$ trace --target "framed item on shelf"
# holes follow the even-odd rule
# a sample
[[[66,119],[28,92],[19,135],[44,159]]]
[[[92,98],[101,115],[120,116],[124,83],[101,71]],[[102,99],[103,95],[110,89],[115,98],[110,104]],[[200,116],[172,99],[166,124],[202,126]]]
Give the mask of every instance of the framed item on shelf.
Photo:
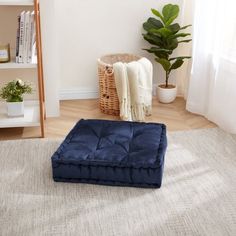
[[[5,45],[0,44],[0,63],[9,62],[10,60],[10,46],[9,44],[5,44]]]

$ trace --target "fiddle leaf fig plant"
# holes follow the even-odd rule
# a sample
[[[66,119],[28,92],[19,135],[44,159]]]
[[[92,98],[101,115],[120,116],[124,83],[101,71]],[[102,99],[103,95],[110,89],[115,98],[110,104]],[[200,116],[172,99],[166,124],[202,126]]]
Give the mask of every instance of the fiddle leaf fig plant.
[[[155,9],[150,9],[155,17],[150,17],[143,25],[144,30],[147,32],[143,34],[144,39],[149,42],[152,46],[148,49],[143,49],[155,55],[155,61],[161,65],[165,71],[165,87],[168,88],[169,84],[168,85],[169,78],[171,71],[177,69],[183,65],[185,59],[192,58],[189,56],[185,56],[171,57],[171,56],[180,43],[187,43],[191,41],[191,39],[182,39],[192,34],[188,33],[185,33],[182,31],[191,26],[192,25],[188,25],[181,27],[178,23],[174,23],[175,19],[179,16],[179,6],[177,5],[168,4],[163,7],[162,13]]]

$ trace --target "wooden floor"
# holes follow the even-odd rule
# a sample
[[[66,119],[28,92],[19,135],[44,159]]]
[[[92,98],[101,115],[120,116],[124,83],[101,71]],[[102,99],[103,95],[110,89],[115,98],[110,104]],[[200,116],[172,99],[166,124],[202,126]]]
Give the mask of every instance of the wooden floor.
[[[92,100],[82,100],[62,101],[60,105],[61,105],[61,113],[60,117],[56,118],[48,118],[45,125],[46,133],[46,138],[60,138],[64,137],[75,124],[78,120],[82,118],[89,119],[105,119],[116,120],[120,118],[114,116],[106,115],[100,112],[98,100],[94,99]],[[208,128],[215,127],[215,124],[210,122],[202,116],[195,115],[185,110],[185,101],[181,98],[177,98],[174,103],[168,104],[163,104],[159,103],[155,98],[153,101],[153,109],[152,116],[147,117],[147,122],[155,122],[166,123],[168,131],[187,130],[203,128]],[[15,139],[24,138],[39,137],[39,128],[9,128],[7,129],[0,129],[0,140]]]

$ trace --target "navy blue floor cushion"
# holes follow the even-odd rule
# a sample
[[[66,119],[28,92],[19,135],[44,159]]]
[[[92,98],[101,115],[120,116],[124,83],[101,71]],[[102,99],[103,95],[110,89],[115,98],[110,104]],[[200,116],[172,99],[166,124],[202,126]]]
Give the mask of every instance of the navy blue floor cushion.
[[[122,186],[149,187],[157,188],[161,186],[164,164],[164,158],[167,145],[166,132],[166,128],[164,124],[133,122],[98,120],[85,120],[81,119],[70,132],[52,157],[53,179],[56,181],[89,183]]]

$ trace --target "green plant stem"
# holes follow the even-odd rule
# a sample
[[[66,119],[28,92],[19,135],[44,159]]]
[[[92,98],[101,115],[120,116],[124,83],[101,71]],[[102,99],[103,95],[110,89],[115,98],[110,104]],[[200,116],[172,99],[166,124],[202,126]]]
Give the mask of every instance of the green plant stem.
[[[169,71],[166,71],[166,78],[165,83],[165,87],[168,88],[168,83],[169,75]]]

